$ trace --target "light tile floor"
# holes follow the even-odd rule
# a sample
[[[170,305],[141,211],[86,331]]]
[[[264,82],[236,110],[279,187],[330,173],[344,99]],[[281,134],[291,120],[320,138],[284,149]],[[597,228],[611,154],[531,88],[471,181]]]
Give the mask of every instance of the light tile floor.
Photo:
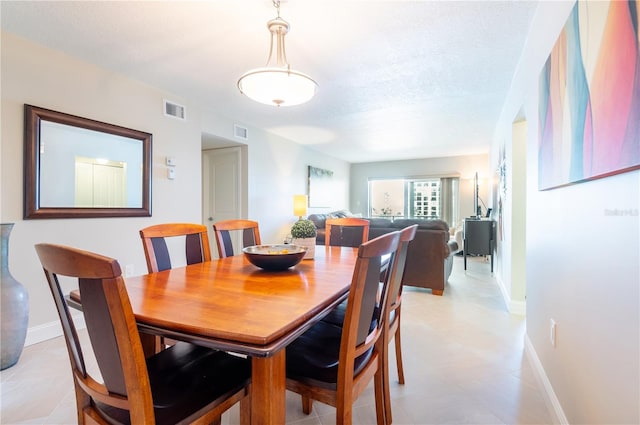
[[[456,257],[452,275],[442,297],[432,295],[429,290],[406,287],[403,297],[402,337],[406,384],[398,385],[394,358],[391,359],[391,381],[393,424],[551,424],[551,417],[529,363],[523,352],[524,318],[508,314],[488,263],[481,258],[470,258],[465,273],[461,257]],[[0,424],[76,424],[75,403],[67,353],[61,337],[25,348],[17,365],[1,372]],[[310,416],[302,414],[299,396],[287,392],[287,423],[298,425],[326,425],[335,423],[335,411],[332,407],[316,402]],[[376,423],[372,386],[355,402],[354,423],[364,425]],[[223,416],[223,424],[234,424],[239,421],[236,407]],[[86,342],[86,331],[80,334]],[[95,369],[92,359],[87,361]]]

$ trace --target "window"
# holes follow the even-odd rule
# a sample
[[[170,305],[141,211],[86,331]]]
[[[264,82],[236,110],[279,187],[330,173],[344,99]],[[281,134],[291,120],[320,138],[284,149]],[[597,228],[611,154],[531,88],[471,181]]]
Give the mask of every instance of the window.
[[[458,195],[459,179],[455,177],[441,178],[388,179],[369,179],[369,217],[404,218],[420,218],[441,219],[452,225],[458,221]]]

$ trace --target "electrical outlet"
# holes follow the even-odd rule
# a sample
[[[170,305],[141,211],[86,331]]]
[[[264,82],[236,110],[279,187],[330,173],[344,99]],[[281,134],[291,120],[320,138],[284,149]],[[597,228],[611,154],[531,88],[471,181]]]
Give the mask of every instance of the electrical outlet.
[[[550,319],[550,332],[549,336],[551,345],[554,347],[556,347],[556,329],[557,325],[555,321],[556,320]]]
[[[128,277],[133,276],[134,272],[134,265],[132,264],[130,264],[125,266],[125,277]]]

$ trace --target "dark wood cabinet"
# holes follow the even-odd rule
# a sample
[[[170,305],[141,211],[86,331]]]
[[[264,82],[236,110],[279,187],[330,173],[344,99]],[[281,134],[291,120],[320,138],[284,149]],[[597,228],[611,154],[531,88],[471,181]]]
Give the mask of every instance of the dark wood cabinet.
[[[495,246],[495,221],[490,219],[485,219],[467,218],[464,222],[464,245],[463,249],[464,261],[464,268],[466,271],[467,259],[467,255],[489,255],[491,260],[491,272],[493,272],[493,253]]]

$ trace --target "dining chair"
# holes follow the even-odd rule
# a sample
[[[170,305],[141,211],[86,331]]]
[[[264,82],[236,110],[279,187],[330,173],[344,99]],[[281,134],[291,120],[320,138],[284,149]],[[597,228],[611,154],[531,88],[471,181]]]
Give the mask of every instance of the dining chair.
[[[187,223],[167,223],[163,224],[154,225],[144,228],[139,231],[142,240],[148,271],[150,273],[171,269],[172,265],[167,243],[166,238],[180,237],[185,236],[185,246],[186,264],[192,264],[199,263],[211,260],[211,256],[208,235],[207,226],[199,224]]]
[[[385,314],[387,318],[385,325],[387,328],[384,333],[386,339],[384,357],[383,355],[384,367],[384,385],[387,420],[390,424],[392,421],[390,399],[389,367],[388,363],[389,357],[388,352],[388,348],[392,338],[395,343],[396,364],[399,383],[404,386],[405,382],[401,346],[401,320],[402,282],[406,261],[409,243],[414,239],[418,228],[417,224],[405,228],[400,231],[400,237],[393,267],[389,270],[390,274],[387,294],[382,293],[382,296],[387,298],[386,305],[387,311]]]
[[[383,362],[385,338],[385,297],[380,308],[376,308],[380,277],[380,270],[383,256],[389,255],[391,268],[394,261],[399,239],[399,232],[391,232],[362,244],[359,248],[348,298],[344,324],[340,326],[321,321],[317,323],[288,346],[286,356],[286,388],[301,395],[304,413],[310,414],[313,399],[336,407],[336,423],[341,424],[351,424],[353,403],[373,379],[374,383],[377,424],[386,424]],[[383,285],[387,285],[390,274],[385,274],[386,279]]]
[[[248,424],[250,420],[250,387],[251,367],[247,359],[187,343],[177,344],[145,359],[140,337],[119,264],[115,259],[70,247],[48,244],[36,244],[36,249],[52,294],[61,322],[71,365],[76,397],[78,424],[129,423],[133,424],[220,423],[221,414],[240,401],[241,423]],[[76,325],[59,283],[59,275],[77,279],[82,301],[83,315],[93,351],[103,382],[92,376],[85,364],[85,353],[78,337]]]
[[[384,367],[385,375],[385,392],[390,388],[389,380],[388,351],[388,346],[393,338],[395,343],[396,363],[399,384],[405,385],[401,346],[401,328],[400,324],[401,310],[402,280],[407,257],[408,245],[415,237],[418,228],[417,224],[405,228],[399,231],[400,235],[398,246],[395,256],[395,261],[392,268],[384,268],[383,273],[390,273],[387,294],[382,294],[383,284],[380,285],[378,295],[378,304],[377,308],[380,308],[380,300],[386,295],[388,310],[386,323],[388,328],[385,334],[387,341],[385,345]],[[321,320],[342,327],[346,312],[346,303],[341,303],[326,316]],[[390,403],[386,408],[390,419],[391,411]],[[390,395],[385,400],[390,402]],[[384,274],[381,278],[383,282],[385,278]]]
[[[389,319],[387,322],[390,332],[388,333],[389,341],[394,338],[396,357],[398,378],[400,385],[405,383],[403,368],[401,351],[400,322],[401,298],[403,288],[402,283],[406,261],[408,248],[409,243],[414,239],[417,231],[418,225],[416,224],[405,228],[399,231],[400,237],[393,270],[383,267],[383,273],[391,272],[388,294],[389,300]],[[326,316],[322,320],[342,327],[346,311],[346,302],[340,304],[335,308]],[[378,303],[382,295],[380,292],[382,288],[381,284],[378,296]],[[380,278],[383,280],[384,276]]]
[[[365,219],[349,217],[343,218],[330,218],[325,221],[325,244],[333,246],[342,246],[357,247],[368,240],[369,226],[369,221]]]
[[[213,224],[213,228],[217,247],[220,259],[235,255],[232,240],[232,232],[242,231],[242,247],[257,245],[261,245],[261,241],[258,222],[250,220],[237,219],[219,221]]]
[[[167,239],[184,237],[186,265],[189,265],[211,260],[211,256],[209,243],[207,226],[199,224],[189,223],[166,223],[154,225],[141,229],[139,232],[142,242],[147,266],[148,273],[152,273],[167,270],[172,268],[172,264],[167,242]],[[173,345],[176,342],[161,336],[156,336],[155,351],[157,352],[169,345]]]

